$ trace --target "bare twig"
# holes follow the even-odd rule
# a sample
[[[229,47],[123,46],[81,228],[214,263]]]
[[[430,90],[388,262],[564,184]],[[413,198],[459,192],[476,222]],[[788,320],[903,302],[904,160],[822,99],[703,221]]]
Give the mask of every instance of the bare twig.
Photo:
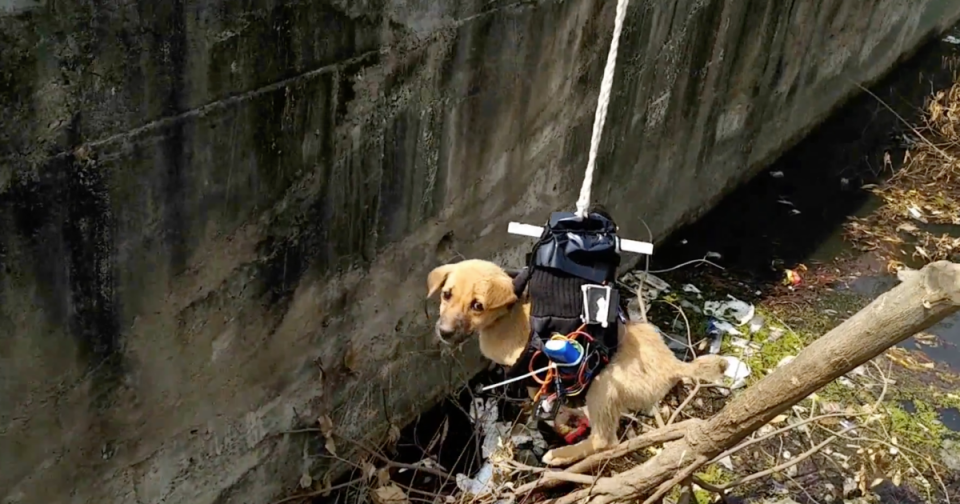
[[[954,162],[955,158],[938,147],[898,113],[889,105],[870,90],[859,83],[854,82],[855,85],[875,99],[885,108],[890,112],[916,135],[921,139],[945,159]]]
[[[590,456],[566,469],[564,472],[582,474],[599,466],[605,462],[654,445],[676,440],[682,438],[688,429],[698,424],[700,420],[694,419],[679,422],[641,435],[622,443],[616,447]],[[527,494],[535,490],[547,489],[556,486],[559,481],[539,479],[516,488],[515,494],[519,496]]]
[[[324,495],[336,490],[349,487],[362,482],[367,478],[364,477],[360,477],[348,481],[319,490],[288,497],[275,501],[270,504],[281,504],[302,499],[309,499]]]
[[[771,432],[758,437],[753,438],[743,442],[723,452],[711,460],[710,463],[715,463],[744,449],[750,446],[772,438],[778,435],[797,428],[808,423],[828,418],[855,416],[866,416],[866,413],[854,415],[849,415],[845,413],[834,413],[832,414],[825,414],[801,420],[797,422]]]
[[[701,384],[698,379],[694,388],[687,396],[684,400],[673,412],[665,424],[669,425],[674,423],[681,411],[691,402],[701,389]]]
[[[807,459],[819,451],[828,444],[836,440],[838,436],[834,435],[819,443],[812,448],[800,454],[788,461],[768,469],[750,475],[717,487],[720,490],[725,491],[733,487],[738,486],[789,468]],[[847,432],[856,428],[856,426],[850,426],[840,432],[841,434]]]

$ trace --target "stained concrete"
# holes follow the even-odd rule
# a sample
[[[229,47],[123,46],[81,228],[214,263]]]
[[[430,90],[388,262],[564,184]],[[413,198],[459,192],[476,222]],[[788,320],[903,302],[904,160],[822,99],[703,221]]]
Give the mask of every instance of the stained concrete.
[[[0,419],[0,495],[5,503],[265,503],[293,489],[304,471],[321,480],[331,461],[317,436],[292,433],[328,413],[346,438],[381,440],[390,423],[402,424],[482,365],[475,346],[452,358],[437,352],[423,310],[426,271],[441,262],[465,255],[515,262],[530,243],[504,233],[508,220],[542,221],[550,210],[572,207],[582,175],[615,6],[613,1],[217,0],[124,1],[0,0]],[[960,16],[960,4],[951,0],[679,0],[633,3],[626,24],[593,198],[612,209],[627,235],[645,238],[642,216],[658,238],[698,214],[804,134],[847,97]],[[340,455],[350,457],[350,443],[339,443]]]

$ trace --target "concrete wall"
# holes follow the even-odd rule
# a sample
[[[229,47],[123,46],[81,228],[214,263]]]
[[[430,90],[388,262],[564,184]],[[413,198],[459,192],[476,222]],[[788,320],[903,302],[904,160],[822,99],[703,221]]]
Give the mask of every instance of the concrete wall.
[[[303,471],[320,478],[328,462],[314,436],[283,434],[328,413],[349,438],[382,438],[389,422],[402,424],[481,365],[475,347],[454,358],[439,355],[421,308],[427,269],[458,254],[514,260],[530,243],[504,234],[507,220],[543,221],[550,210],[572,207],[586,161],[595,102],[616,6],[612,0],[168,0],[0,0],[0,496],[8,503],[264,503],[293,488]],[[687,0],[635,2],[627,21],[593,198],[612,208],[627,235],[646,238],[639,218],[644,217],[658,237],[698,214],[811,128],[862,83],[875,79],[904,54],[960,17],[960,3],[952,0]]]

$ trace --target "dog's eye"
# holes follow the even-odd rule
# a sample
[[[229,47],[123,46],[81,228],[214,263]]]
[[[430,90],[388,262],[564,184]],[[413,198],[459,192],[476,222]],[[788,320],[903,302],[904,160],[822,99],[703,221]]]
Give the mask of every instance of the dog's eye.
[[[471,303],[471,309],[475,311],[479,312],[483,311],[483,305],[479,302],[475,300]]]
[[[450,300],[452,296],[452,292],[449,290],[442,292],[442,299],[446,301],[448,301]]]

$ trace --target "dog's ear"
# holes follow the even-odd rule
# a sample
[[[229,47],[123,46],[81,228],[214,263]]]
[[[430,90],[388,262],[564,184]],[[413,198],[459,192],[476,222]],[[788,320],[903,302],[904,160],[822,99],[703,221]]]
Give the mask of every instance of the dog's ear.
[[[432,297],[436,292],[442,288],[448,276],[453,270],[456,265],[450,264],[440,266],[434,269],[429,273],[427,281],[428,287],[428,291],[427,298]]]
[[[508,276],[499,276],[486,281],[483,292],[483,304],[485,310],[493,310],[508,305],[517,301],[518,299],[514,291],[514,285],[512,279]]]

